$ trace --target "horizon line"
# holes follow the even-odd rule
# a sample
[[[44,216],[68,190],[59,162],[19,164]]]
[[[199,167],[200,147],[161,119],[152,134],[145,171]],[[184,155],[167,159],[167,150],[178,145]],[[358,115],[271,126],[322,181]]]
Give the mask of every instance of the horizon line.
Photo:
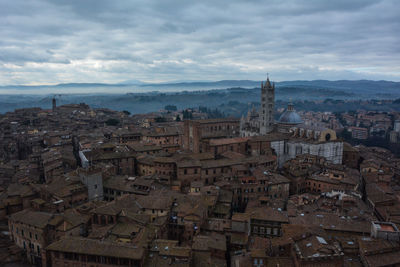
[[[49,84],[14,84],[0,85],[0,87],[47,87],[69,85],[93,85],[118,86],[140,86],[163,85],[183,84],[198,83],[212,83],[232,81],[233,82],[241,81],[254,82],[260,82],[264,80],[234,79],[225,79],[221,80],[208,80],[178,81],[180,80],[157,82],[149,82],[137,80],[136,84],[125,81],[115,83],[99,82],[68,82]],[[357,81],[387,82],[400,83],[400,81],[387,80],[383,79],[376,80],[370,79],[340,79],[332,80],[328,79],[300,80],[270,80],[273,82],[279,83],[286,82],[303,82],[324,81],[333,82],[344,81],[348,81],[352,82]]]

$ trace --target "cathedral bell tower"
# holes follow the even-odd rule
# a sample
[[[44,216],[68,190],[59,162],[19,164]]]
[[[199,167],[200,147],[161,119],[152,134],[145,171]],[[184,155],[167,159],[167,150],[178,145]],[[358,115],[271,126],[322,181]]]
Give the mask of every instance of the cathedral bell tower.
[[[260,134],[263,135],[272,131],[273,131],[274,123],[274,108],[275,88],[275,84],[271,84],[271,83],[268,76],[266,81],[264,85],[262,81],[261,84],[261,102],[260,117],[259,115],[260,121]]]

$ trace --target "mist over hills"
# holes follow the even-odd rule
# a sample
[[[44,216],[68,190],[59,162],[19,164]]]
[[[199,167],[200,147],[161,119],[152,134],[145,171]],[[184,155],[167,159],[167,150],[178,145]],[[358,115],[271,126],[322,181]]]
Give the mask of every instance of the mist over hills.
[[[77,103],[84,102],[94,107],[103,107],[118,110],[127,110],[133,113],[140,113],[156,111],[170,104],[175,105],[180,108],[203,106],[212,108],[231,103],[230,108],[235,108],[234,102],[237,106],[252,103],[256,104],[259,102],[261,81],[241,80],[225,80],[212,82],[202,81],[196,81],[165,83],[144,83],[135,79],[118,84],[90,83],[74,83],[40,86],[0,86],[0,109],[1,113],[24,107],[34,107],[51,108],[51,98],[56,94],[58,104]],[[375,99],[395,99],[400,98],[400,82],[360,80],[356,81],[344,80],[332,81],[320,80],[312,81],[288,81],[276,82],[276,101],[287,101],[291,99],[297,101],[321,100],[329,99],[342,100]]]
[[[178,82],[154,83],[147,83],[137,80],[129,80],[118,84],[96,83],[65,83],[54,85],[12,85],[0,86],[0,94],[28,93],[31,94],[44,94],[61,93],[65,94],[74,93],[136,93],[154,91],[169,91],[167,92],[180,91],[207,90],[214,89],[222,89],[238,87],[245,88],[252,88],[260,86],[261,81],[243,80],[200,81]],[[397,93],[400,88],[400,82],[363,80],[339,80],[335,81],[323,80],[313,80],[311,81],[301,80],[295,81],[284,81],[275,83],[277,87],[292,87],[316,89],[329,89],[351,91],[351,93],[362,92],[375,93],[380,90],[384,91],[381,93]],[[90,91],[81,91],[80,88],[90,89]],[[62,90],[66,88],[70,90]]]

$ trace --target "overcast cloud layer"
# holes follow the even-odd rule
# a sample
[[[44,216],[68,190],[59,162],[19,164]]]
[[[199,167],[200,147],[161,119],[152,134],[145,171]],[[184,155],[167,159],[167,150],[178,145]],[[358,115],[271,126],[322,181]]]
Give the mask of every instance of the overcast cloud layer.
[[[210,0],[196,1],[178,0],[140,1],[80,0],[29,1],[23,0],[0,0],[0,85],[21,84],[49,84],[79,82],[117,83],[127,80],[140,80],[150,82],[159,82],[179,80],[264,79],[268,71],[273,80],[320,79],[382,79],[400,81],[400,1],[341,0],[257,1]]]

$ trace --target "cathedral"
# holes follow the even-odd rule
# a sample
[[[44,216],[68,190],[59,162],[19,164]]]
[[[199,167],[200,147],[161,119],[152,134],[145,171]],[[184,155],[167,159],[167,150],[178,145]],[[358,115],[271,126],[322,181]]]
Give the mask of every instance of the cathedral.
[[[248,112],[246,117],[242,116],[240,123],[240,134],[242,137],[253,136],[263,136],[270,137],[271,141],[271,146],[274,150],[278,158],[278,164],[281,168],[282,164],[300,154],[308,154],[320,156],[335,164],[342,164],[343,142],[337,139],[336,132],[330,129],[306,124],[301,118],[295,110],[293,104],[289,103],[288,107],[281,115],[277,121],[274,120],[275,94],[275,84],[270,82],[268,77],[266,82],[261,84],[261,99],[259,112],[253,107]]]

